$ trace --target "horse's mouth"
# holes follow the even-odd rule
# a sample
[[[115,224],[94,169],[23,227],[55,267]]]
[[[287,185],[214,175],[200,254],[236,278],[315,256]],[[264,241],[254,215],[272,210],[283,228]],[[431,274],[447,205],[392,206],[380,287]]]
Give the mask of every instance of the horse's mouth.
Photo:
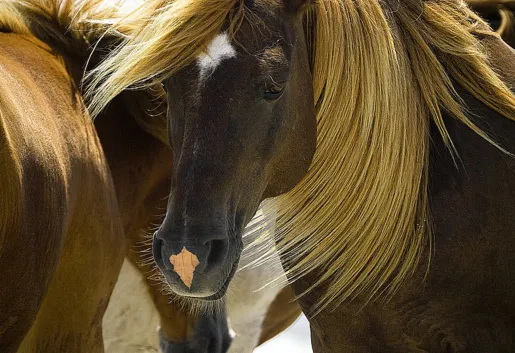
[[[223,298],[225,295],[232,279],[237,270],[239,262],[239,257],[233,264],[228,276],[226,278],[224,283],[220,289],[216,293],[209,296],[203,297],[194,296],[196,297],[190,297],[186,295],[182,295],[183,297],[203,301],[217,301]]]

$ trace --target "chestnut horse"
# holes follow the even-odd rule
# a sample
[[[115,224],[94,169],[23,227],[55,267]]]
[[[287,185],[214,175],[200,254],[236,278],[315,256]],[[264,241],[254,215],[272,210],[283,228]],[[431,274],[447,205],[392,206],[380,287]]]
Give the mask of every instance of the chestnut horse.
[[[278,213],[276,231],[281,258],[304,312],[309,314],[314,352],[510,352],[515,348],[515,245],[514,162],[515,140],[515,96],[509,87],[515,84],[514,53],[487,24],[461,0],[330,0],[313,2],[306,0],[199,0],[163,2],[155,0],[115,24],[111,29],[126,39],[90,76],[91,110],[95,114],[126,87],[144,87],[162,80],[168,92],[168,133],[175,159],[170,195],[165,219],[153,237],[153,254],[171,289],[184,297],[211,301],[223,296],[235,271],[242,249],[242,231],[266,197]],[[192,260],[178,270],[170,256]],[[183,282],[184,270],[191,276]]]
[[[22,24],[5,22],[0,11],[0,279],[0,351],[4,353],[25,352],[71,352],[98,353],[103,352],[101,321],[123,260],[123,234],[110,171],[90,117],[87,113],[75,82],[67,70],[67,61],[47,45],[23,30]],[[10,26],[17,26],[18,34],[10,33]]]

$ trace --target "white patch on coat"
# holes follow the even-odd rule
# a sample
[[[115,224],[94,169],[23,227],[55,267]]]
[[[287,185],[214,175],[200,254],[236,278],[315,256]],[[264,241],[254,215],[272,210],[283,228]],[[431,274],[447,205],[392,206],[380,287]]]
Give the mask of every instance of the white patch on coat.
[[[231,45],[228,34],[225,31],[224,33],[217,35],[208,46],[207,52],[200,54],[197,58],[197,62],[200,69],[200,79],[203,80],[209,75],[213,73],[223,60],[232,58],[236,56],[236,52],[233,46]]]

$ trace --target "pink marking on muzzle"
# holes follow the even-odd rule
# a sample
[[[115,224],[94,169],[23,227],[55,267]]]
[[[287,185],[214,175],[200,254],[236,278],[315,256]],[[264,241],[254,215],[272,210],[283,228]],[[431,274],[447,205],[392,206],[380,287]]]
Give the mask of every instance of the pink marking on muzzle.
[[[190,289],[191,287],[195,268],[200,264],[197,256],[188,250],[184,246],[180,253],[176,255],[171,255],[169,259],[170,263],[174,266],[174,272],[176,272],[185,285]]]

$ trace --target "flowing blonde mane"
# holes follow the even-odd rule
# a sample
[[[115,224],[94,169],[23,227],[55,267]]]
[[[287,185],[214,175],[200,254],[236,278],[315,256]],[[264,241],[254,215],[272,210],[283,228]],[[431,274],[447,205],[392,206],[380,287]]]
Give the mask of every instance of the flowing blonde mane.
[[[310,12],[315,34],[312,49],[315,97],[318,125],[317,150],[308,176],[288,194],[277,198],[276,206],[279,211],[279,246],[294,279],[317,269],[317,280],[311,288],[324,286],[328,289],[313,310],[314,314],[328,305],[334,306],[360,295],[371,300],[382,293],[392,294],[417,267],[424,248],[431,243],[427,194],[429,141],[429,122],[433,120],[452,154],[455,150],[442,118],[442,111],[446,111],[492,143],[489,137],[468,119],[452,83],[456,81],[489,106],[510,118],[515,118],[515,96],[489,67],[487,54],[475,35],[496,35],[461,1],[387,1],[353,0],[319,2]]]
[[[115,97],[128,87],[134,89],[148,87],[171,75],[193,61],[202,52],[206,49],[210,41],[219,33],[227,18],[231,18],[230,32],[234,33],[241,23],[244,7],[243,0],[149,0],[131,14],[116,23],[110,30],[115,33],[121,33],[126,39],[102,64],[90,72],[87,78],[89,89],[86,95],[90,103],[89,107],[92,114],[96,115]]]
[[[512,120],[515,116],[515,96],[488,65],[488,54],[476,36],[496,36],[485,23],[472,12],[463,1],[453,0],[427,1],[411,0],[397,1],[335,0],[318,2],[308,15],[312,19],[314,34],[312,49],[315,98],[317,110],[318,132],[317,150],[308,176],[289,193],[276,199],[276,206],[280,214],[278,230],[279,246],[294,279],[317,269],[317,281],[310,287],[326,286],[326,291],[314,308],[314,312],[360,295],[371,300],[381,293],[392,294],[417,267],[425,246],[431,242],[427,194],[428,180],[429,124],[432,119],[452,154],[456,153],[442,116],[444,110],[490,142],[495,143],[464,114],[464,107],[453,86],[453,81],[457,82],[485,104]]]
[[[291,278],[296,279],[316,270],[317,280],[311,288],[322,287],[326,290],[312,312],[334,306],[359,295],[371,299],[383,294],[392,294],[417,267],[425,247],[430,245],[430,224],[427,195],[429,140],[429,124],[433,120],[452,154],[456,153],[442,116],[444,110],[489,141],[496,144],[465,115],[465,109],[453,86],[455,81],[488,106],[512,120],[515,115],[515,96],[489,65],[489,55],[477,37],[497,35],[460,0],[323,0],[315,3],[306,13],[306,30],[312,63],[318,127],[318,146],[308,175],[290,192],[269,202],[278,211],[277,240]],[[242,0],[150,0],[128,16],[114,19],[108,33],[124,40],[89,76],[89,94],[91,111],[96,115],[118,94],[128,88],[145,88],[169,76],[194,60],[229,19],[233,34],[248,15]]]

